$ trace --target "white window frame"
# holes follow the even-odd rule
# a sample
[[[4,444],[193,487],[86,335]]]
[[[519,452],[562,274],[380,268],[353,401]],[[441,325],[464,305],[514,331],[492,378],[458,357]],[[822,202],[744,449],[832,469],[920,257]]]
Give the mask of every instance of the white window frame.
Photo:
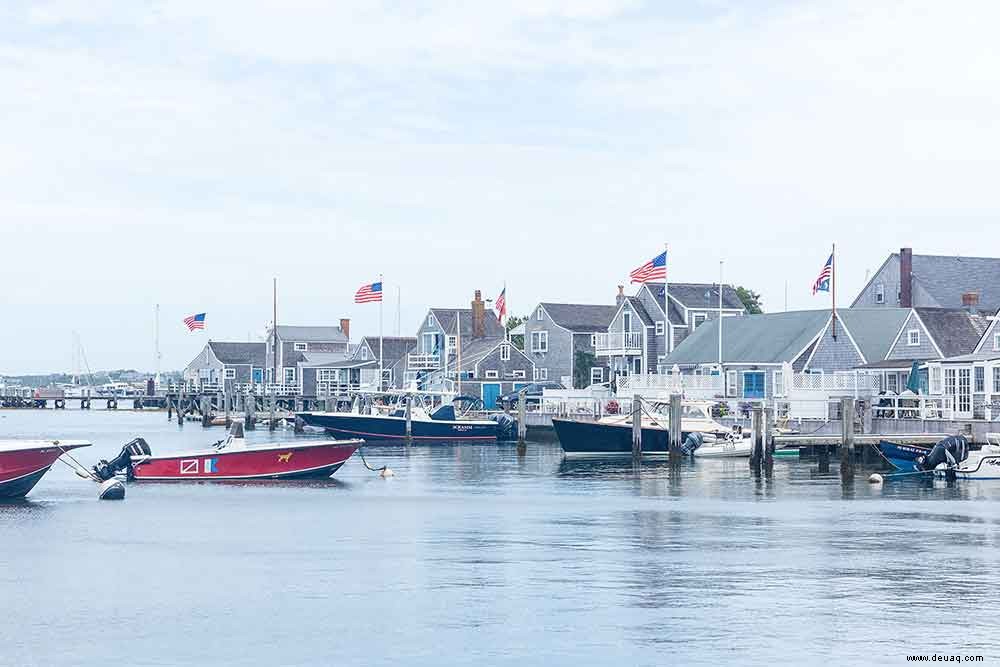
[[[1000,331],[994,332],[993,337],[993,351],[1000,351]]]
[[[920,331],[917,329],[911,329],[907,331],[907,346],[913,347],[921,345],[920,336]]]
[[[446,353],[451,354],[455,353],[457,349],[457,336],[448,335],[446,338]]]
[[[597,345],[597,340],[598,334],[591,334],[590,339],[590,343],[592,348],[596,349]]]
[[[338,369],[320,368],[322,369],[317,369],[317,382],[326,383],[339,382]]]
[[[590,372],[590,384],[602,384],[604,381],[604,367],[591,367]]]
[[[874,293],[875,303],[880,304],[885,304],[885,285],[882,283],[876,283]]]
[[[973,393],[977,394],[981,394],[985,393],[985,366],[978,365],[973,368]]]
[[[369,359],[368,352],[368,348],[365,344],[365,346],[362,346],[361,351],[360,358],[363,360],[367,360]]]
[[[546,381],[548,377],[548,368],[538,368],[536,367],[534,371],[534,381]]]
[[[295,367],[284,367],[282,375],[283,383],[285,385],[290,385],[295,384],[297,375]]]
[[[886,376],[886,388],[885,388],[887,392],[899,393],[899,388],[898,383],[899,379],[896,372],[889,372]]]
[[[308,351],[308,344],[305,342],[294,342],[293,347],[294,351],[303,352]]]
[[[773,396],[780,397],[785,396],[784,377],[784,373],[782,369],[773,370],[772,383]]]
[[[541,322],[544,318],[544,311],[543,307],[539,306],[536,311],[536,320]]]
[[[664,336],[664,321],[655,321],[655,336]]]
[[[531,333],[531,352],[546,353],[548,350],[548,331],[535,331]]]
[[[506,343],[502,343],[500,347],[500,357],[501,361],[509,361],[511,356],[510,345]]]
[[[734,370],[729,370],[725,372],[725,395],[728,397],[734,397],[738,396],[739,388],[738,380],[739,376],[738,371]]]
[[[943,393],[943,368],[939,365],[931,365],[928,373],[929,391],[930,394],[939,395]]]
[[[517,369],[512,372],[512,377],[515,379],[526,379],[526,371],[522,369]]]
[[[1000,366],[994,366],[993,369],[993,379],[992,377],[993,385],[993,393],[1000,394]]]
[[[384,386],[392,386],[393,382],[393,368],[387,368],[382,370],[383,381]]]
[[[224,372],[223,375],[224,379],[229,380],[234,380],[236,377],[236,368],[224,368]]]
[[[486,370],[484,376],[487,379],[499,379],[499,372],[496,370]]]

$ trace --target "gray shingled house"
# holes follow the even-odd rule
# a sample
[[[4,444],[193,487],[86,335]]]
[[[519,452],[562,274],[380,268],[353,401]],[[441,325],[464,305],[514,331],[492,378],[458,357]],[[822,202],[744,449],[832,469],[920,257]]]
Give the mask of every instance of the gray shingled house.
[[[609,381],[609,366],[607,357],[597,358],[595,351],[597,336],[606,332],[618,306],[543,302],[537,305],[524,323],[524,351],[535,364],[534,379],[540,381],[558,381],[568,388],[583,388],[592,384]]]
[[[912,248],[902,248],[899,252],[890,254],[853,301],[852,308],[890,307],[947,308],[971,308],[984,311],[991,315],[1000,309],[1000,258],[969,257],[913,254]]]
[[[360,388],[377,389],[380,344],[378,336],[366,336],[351,351],[347,357],[338,353],[312,352],[303,352],[303,359],[298,364],[301,380],[302,392],[306,395],[328,396],[335,395],[347,390],[356,390]],[[383,370],[383,389],[396,386],[392,372],[395,366],[415,345],[415,337],[383,337],[381,347],[385,360]]]
[[[462,393],[478,395],[488,407],[494,406],[498,396],[530,382],[534,371],[534,363],[507,340],[505,330],[492,311],[486,309],[480,290],[476,290],[469,309],[430,308],[417,331],[415,349],[407,354],[402,385],[428,389],[444,388],[446,381],[457,381],[461,372]],[[462,363],[458,369],[458,355]]]
[[[790,363],[794,372],[833,372],[854,370],[872,361],[883,360],[891,350],[911,312],[908,308],[839,310],[835,326],[829,310],[796,311],[723,318],[722,335],[723,342],[722,371],[725,375],[725,396],[729,398],[758,399],[784,395],[785,382],[783,364]],[[667,357],[666,365],[677,366],[682,373],[717,374],[719,358],[718,346],[719,320],[715,319],[700,326]]]
[[[277,354],[278,384],[301,387],[302,379],[297,365],[307,360],[306,353],[313,353],[313,360],[318,359],[317,354],[331,355],[322,360],[328,363],[338,356],[342,359],[348,358],[352,352],[349,342],[350,319],[340,319],[340,326],[296,326],[278,325],[277,330]],[[269,330],[266,340],[266,378],[269,383],[273,381],[272,375],[275,364],[273,330]]]
[[[696,330],[719,316],[719,284],[670,283],[666,293],[669,306],[669,321],[665,324],[664,309],[665,291],[663,283],[646,283],[641,286],[635,296],[626,296],[621,285],[616,300],[616,309],[606,332],[595,337],[596,355],[607,362],[613,375],[647,374],[661,372],[666,354],[674,349]],[[742,316],[746,314],[745,308],[734,288],[726,284],[722,289],[722,317]]]
[[[222,387],[231,392],[239,385],[258,384],[263,383],[266,347],[265,343],[209,341],[198,355],[188,364],[183,373],[183,379],[200,387],[205,386]]]

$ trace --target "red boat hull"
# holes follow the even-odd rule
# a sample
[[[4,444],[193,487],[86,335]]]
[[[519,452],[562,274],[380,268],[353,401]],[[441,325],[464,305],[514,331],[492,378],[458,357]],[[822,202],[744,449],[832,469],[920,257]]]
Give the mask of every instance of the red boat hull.
[[[227,451],[206,450],[170,456],[156,456],[132,460],[135,481],[193,480],[241,480],[264,479],[324,478],[330,476],[346,462],[358,447],[361,442],[303,445],[290,445],[262,448],[257,447]]]
[[[36,447],[29,447],[10,449],[0,449],[0,499],[20,498],[26,495],[48,471],[63,452],[89,445],[82,443],[67,443],[57,447],[50,442]]]

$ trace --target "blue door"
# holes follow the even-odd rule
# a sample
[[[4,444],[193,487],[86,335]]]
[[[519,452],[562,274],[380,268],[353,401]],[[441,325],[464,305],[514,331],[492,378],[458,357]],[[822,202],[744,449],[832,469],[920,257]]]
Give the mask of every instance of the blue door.
[[[743,377],[743,397],[749,399],[761,399],[765,398],[765,373],[761,371],[759,372],[744,372]]]
[[[485,408],[491,410],[496,409],[497,403],[497,399],[501,393],[501,387],[500,383],[482,383],[481,396]]]
[[[259,368],[252,368],[252,382],[256,384],[263,384],[263,369]]]

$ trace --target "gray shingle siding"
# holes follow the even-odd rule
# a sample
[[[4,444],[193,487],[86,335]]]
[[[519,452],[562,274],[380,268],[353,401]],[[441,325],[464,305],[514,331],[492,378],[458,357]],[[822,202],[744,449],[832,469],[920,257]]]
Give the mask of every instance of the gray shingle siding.
[[[810,370],[821,370],[825,372],[847,371],[856,368],[864,363],[864,361],[849,337],[845,332],[839,323],[836,341],[833,337],[833,328],[828,326],[817,344],[812,358],[807,365]]]
[[[915,313],[911,313],[903,325],[899,338],[886,357],[888,359],[912,360],[917,359],[935,359],[940,356],[934,347],[931,336]],[[918,330],[921,344],[914,346],[908,344],[909,330]],[[868,359],[869,364],[880,360],[877,359]]]
[[[545,308],[541,306],[534,309],[525,324],[525,347],[524,352],[537,368],[546,368],[549,381],[559,381],[566,376],[572,376],[574,341],[573,334],[555,323]],[[548,347],[547,352],[539,352],[532,349],[532,333],[547,331]],[[542,315],[542,320],[536,319],[540,311]]]
[[[479,360],[476,366],[477,372],[475,378],[484,381],[492,379],[486,377],[487,371],[495,371],[499,374],[497,379],[521,382],[531,382],[533,373],[534,365],[531,359],[511,344],[510,349],[510,358],[506,361],[502,360],[500,347],[487,354]],[[514,371],[523,371],[523,378],[517,379],[513,377]]]

